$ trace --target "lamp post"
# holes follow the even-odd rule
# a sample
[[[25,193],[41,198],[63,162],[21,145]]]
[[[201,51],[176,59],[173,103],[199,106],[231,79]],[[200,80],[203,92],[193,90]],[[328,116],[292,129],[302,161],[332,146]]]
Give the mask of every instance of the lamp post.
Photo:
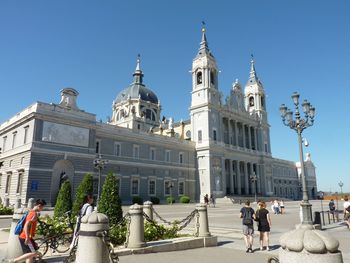
[[[320,191],[319,193],[319,197],[321,201],[321,207],[322,215],[323,223],[325,226],[324,213],[323,208],[323,204],[324,192]]]
[[[302,140],[302,132],[307,128],[313,125],[314,121],[315,112],[315,108],[306,100],[302,103],[302,108],[305,115],[305,119],[301,117],[299,109],[299,95],[296,91],[292,96],[292,99],[295,106],[295,117],[293,120],[293,112],[289,109],[283,104],[281,105],[280,110],[281,115],[282,119],[284,125],[289,127],[297,132],[298,138],[299,150],[301,169],[301,175],[303,191],[303,199],[301,204],[303,213],[303,217],[302,224],[312,225],[312,206],[309,202],[305,174],[303,155]]]
[[[342,188],[344,184],[341,180],[338,184],[341,189],[341,196],[343,194],[342,189]]]
[[[100,198],[101,188],[101,173],[104,168],[104,167],[108,162],[108,160],[102,158],[101,154],[99,154],[93,161],[93,163],[95,167],[99,172],[98,183],[98,187],[97,202],[97,206],[98,206]]]
[[[253,184],[254,184],[254,189],[255,197],[254,199],[256,204],[257,200],[257,189],[256,185],[257,177],[254,171],[253,170],[253,174],[251,176],[250,174],[250,179]]]

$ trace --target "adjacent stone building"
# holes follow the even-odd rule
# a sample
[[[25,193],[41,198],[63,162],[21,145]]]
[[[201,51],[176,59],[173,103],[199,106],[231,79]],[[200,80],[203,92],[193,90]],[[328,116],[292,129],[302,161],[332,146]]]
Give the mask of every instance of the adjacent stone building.
[[[163,200],[170,195],[177,198],[182,195],[187,195],[193,200],[201,198],[205,194],[213,193],[218,197],[228,195],[251,195],[278,196],[296,199],[301,197],[300,163],[273,158],[271,153],[270,130],[266,109],[266,97],[264,88],[257,75],[253,58],[247,83],[243,89],[237,79],[233,84],[228,95],[225,99],[219,89],[218,76],[219,71],[215,58],[209,49],[204,28],[200,47],[192,63],[192,97],[189,120],[174,122],[172,118],[161,118],[161,104],[156,94],[144,84],[143,75],[138,57],[132,84],[120,92],[112,104],[112,118],[106,123],[96,121],[96,116],[78,108],[77,102],[78,92],[72,88],[66,88],[61,91],[61,100],[58,104],[37,102],[28,107],[0,125],[0,198],[10,198],[10,203],[14,203],[16,198],[43,198],[53,204],[63,180],[69,179],[72,183],[73,194],[86,172],[94,175],[95,194],[97,193],[98,173],[94,166],[94,159],[98,156],[109,161],[102,171],[102,182],[108,172],[113,172],[119,181],[119,192],[123,202],[129,203],[135,195],[147,200],[154,196]],[[315,168],[308,154],[305,163],[309,195],[314,198],[317,190]]]

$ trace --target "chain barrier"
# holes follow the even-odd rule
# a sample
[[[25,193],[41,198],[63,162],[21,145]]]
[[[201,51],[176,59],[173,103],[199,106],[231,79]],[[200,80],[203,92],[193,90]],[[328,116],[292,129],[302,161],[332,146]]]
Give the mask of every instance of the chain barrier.
[[[110,238],[109,233],[106,229],[105,231],[98,232],[97,231],[96,236],[101,237],[103,242],[106,246],[109,252],[109,258],[111,263],[119,263],[119,258],[117,254],[117,253],[114,252],[114,248],[111,242],[110,243]]]
[[[194,235],[197,236],[198,236],[199,232],[199,214],[197,209],[193,210],[189,215],[180,221],[175,220],[172,222],[168,221],[163,218],[152,208],[153,211],[156,216],[163,222],[169,225],[179,225],[178,231],[180,231],[187,227],[194,217],[197,217],[196,224],[196,231]],[[143,211],[143,215],[146,220],[152,224],[157,227],[158,225],[156,221],[152,219],[144,212]]]

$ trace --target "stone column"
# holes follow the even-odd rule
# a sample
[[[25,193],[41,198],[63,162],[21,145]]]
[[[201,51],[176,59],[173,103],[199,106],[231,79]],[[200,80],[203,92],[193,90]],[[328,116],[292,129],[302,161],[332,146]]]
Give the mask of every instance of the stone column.
[[[248,167],[248,163],[244,163],[244,173],[245,177],[244,175],[245,179],[245,194],[248,195],[249,195],[249,176]]]
[[[223,156],[221,159],[221,183],[220,190],[224,192],[222,193],[225,194],[227,186],[226,177],[226,164],[225,159]]]
[[[207,210],[207,205],[205,204],[201,204],[201,203],[196,205],[196,208],[199,214],[199,232],[198,237],[207,237],[211,236],[210,232],[209,231],[208,217]]]
[[[148,217],[152,220],[153,220],[153,203],[151,201],[147,201],[145,202],[144,202],[143,206],[143,210]]]
[[[108,217],[101,213],[94,212],[84,217],[81,220],[81,225],[79,235],[79,240],[76,255],[76,263],[87,263],[106,262],[110,262],[109,254],[109,250],[103,241],[101,236],[104,231],[108,231],[109,229]]]
[[[26,208],[18,208],[20,209],[15,209],[12,219],[12,221],[8,239],[7,252],[8,258],[12,259],[17,257],[23,254],[23,251],[18,237],[19,236],[14,234],[15,228],[18,222],[22,217],[27,210]]]
[[[19,198],[17,198],[15,204],[14,209],[18,209],[21,208],[21,199]]]
[[[228,117],[228,133],[229,141],[229,145],[233,145],[232,131],[231,122],[231,121]]]
[[[256,173],[258,181],[257,182],[257,191],[258,193],[262,193],[261,190],[261,178],[260,169],[260,165],[258,164],[256,164]]]
[[[235,145],[238,146],[239,146],[238,137],[238,136],[237,121],[234,122],[235,136]]]
[[[249,141],[248,139],[249,142],[249,146],[248,144],[249,149],[252,149],[252,135],[251,128],[248,124],[248,135]]]
[[[245,126],[242,122],[243,139],[243,148],[247,148],[245,136]]]
[[[243,194],[241,192],[241,181],[240,166],[240,162],[238,161],[236,161],[236,168],[237,184],[237,194],[239,195]]]
[[[254,136],[255,150],[258,151],[257,138],[257,128],[254,128]]]
[[[229,167],[230,175],[230,190],[233,195],[234,193],[234,178],[233,169],[232,164],[233,166],[233,162],[230,158],[229,160],[229,164],[230,168]]]
[[[128,230],[129,232],[129,238],[127,241],[127,248],[140,248],[145,246],[146,245],[144,239],[144,224],[143,211],[143,207],[139,205],[135,204],[131,206],[130,206],[129,210],[130,218],[130,225]]]

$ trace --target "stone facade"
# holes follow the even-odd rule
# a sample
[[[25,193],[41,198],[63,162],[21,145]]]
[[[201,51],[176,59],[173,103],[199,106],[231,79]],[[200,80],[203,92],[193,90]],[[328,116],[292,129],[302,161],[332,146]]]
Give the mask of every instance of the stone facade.
[[[98,172],[94,167],[93,160],[99,155],[110,161],[102,172],[102,181],[108,172],[113,172],[119,179],[119,190],[122,201],[129,204],[134,196],[139,196],[146,200],[153,196],[163,199],[171,195],[177,198],[182,195],[188,195],[192,200],[201,198],[205,194],[213,193],[217,196],[234,195],[252,195],[256,192],[261,195],[277,196],[299,199],[301,195],[299,163],[273,158],[271,152],[270,134],[266,108],[266,98],[264,88],[256,73],[254,60],[252,58],[249,79],[243,91],[238,80],[234,82],[229,95],[224,99],[220,90],[217,76],[219,71],[214,57],[208,47],[205,30],[203,30],[200,48],[193,61],[192,72],[192,99],[189,120],[173,122],[173,119],[160,118],[161,106],[156,94],[144,85],[139,57],[134,75],[132,84],[118,94],[112,105],[112,119],[105,123],[96,121],[96,115],[80,109],[77,104],[78,92],[71,88],[62,89],[60,104],[36,102],[0,125],[0,198],[10,198],[10,203],[14,203],[17,198],[43,198],[54,204],[61,182],[68,177],[72,183],[74,193],[86,172],[93,174],[95,179],[95,193],[97,193]],[[314,197],[317,191],[315,167],[308,156],[305,163],[308,186],[310,197]]]

